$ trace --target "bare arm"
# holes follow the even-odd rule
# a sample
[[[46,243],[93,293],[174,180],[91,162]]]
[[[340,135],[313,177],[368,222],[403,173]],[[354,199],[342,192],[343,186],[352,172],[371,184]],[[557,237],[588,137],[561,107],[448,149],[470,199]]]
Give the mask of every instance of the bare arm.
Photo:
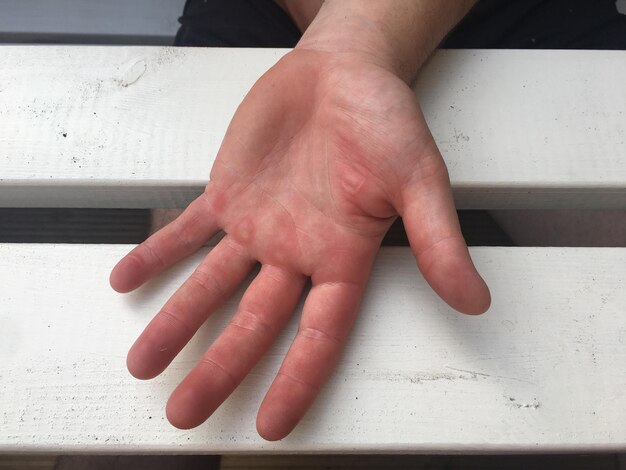
[[[426,59],[439,44],[450,30],[463,18],[476,2],[476,0],[384,0],[374,1],[352,0],[277,0],[277,3],[287,11],[304,34],[297,47],[340,53],[363,53],[395,73],[407,82],[411,82]]]

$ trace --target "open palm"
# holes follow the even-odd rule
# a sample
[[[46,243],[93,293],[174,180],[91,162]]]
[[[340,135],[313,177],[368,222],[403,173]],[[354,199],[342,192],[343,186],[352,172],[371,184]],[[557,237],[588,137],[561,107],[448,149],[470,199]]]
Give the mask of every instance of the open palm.
[[[267,439],[279,439],[289,433],[308,409],[338,359],[355,318],[379,243],[395,218],[402,215],[419,268],[435,291],[451,306],[465,313],[482,313],[489,305],[489,291],[473,266],[459,228],[445,166],[409,87],[393,74],[371,63],[309,50],[296,50],[287,55],[258,81],[241,104],[228,129],[204,193],[193,202],[180,217],[137,247],[115,267],[110,284],[121,293],[132,290],[180,259],[192,253],[221,229],[227,234],[159,312],[133,346],[128,357],[128,368],[137,378],[151,378],[162,372],[210,315],[241,284],[258,261],[263,266],[244,295],[230,323],[172,395],[166,411],[173,425],[186,429],[204,422],[239,384],[267,350],[295,308],[308,279],[313,285],[306,299],[298,333],[260,409],[257,422],[259,433]]]

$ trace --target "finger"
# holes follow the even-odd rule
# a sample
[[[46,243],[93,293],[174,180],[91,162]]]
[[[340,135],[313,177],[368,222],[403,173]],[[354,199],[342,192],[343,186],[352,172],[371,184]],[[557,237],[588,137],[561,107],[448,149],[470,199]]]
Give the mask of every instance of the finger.
[[[193,253],[199,248],[210,238],[219,231],[207,193],[194,200],[180,216],[157,232],[135,248],[114,267],[110,277],[110,284],[117,292],[128,292],[135,289],[179,260]]]
[[[207,419],[235,389],[269,348],[295,308],[299,299],[306,280],[303,275],[290,273],[280,268],[266,265],[248,288],[241,301],[237,312],[229,324],[196,366],[172,394],[167,406],[167,415],[170,422],[176,427],[185,429],[197,426]]]
[[[478,314],[487,310],[490,304],[490,295],[488,287],[475,268],[461,232],[455,208],[447,170],[441,156],[433,143],[432,155],[422,160],[427,162],[408,177],[402,190],[402,203],[398,210],[403,219],[411,247],[420,270],[429,284],[438,295],[453,308],[463,313]]]
[[[227,235],[206,257],[194,272],[167,302],[146,328],[130,349],[127,359],[127,366],[132,375],[141,379],[153,378],[164,370],[216,308],[229,297],[245,279],[256,262],[241,247]]]
[[[268,440],[277,440],[286,436],[297,424],[312,404],[319,391],[337,362],[355,318],[363,291],[363,285],[344,283],[322,283],[312,288],[305,302],[299,330],[275,379],[261,405],[257,419],[257,430],[262,437]]]

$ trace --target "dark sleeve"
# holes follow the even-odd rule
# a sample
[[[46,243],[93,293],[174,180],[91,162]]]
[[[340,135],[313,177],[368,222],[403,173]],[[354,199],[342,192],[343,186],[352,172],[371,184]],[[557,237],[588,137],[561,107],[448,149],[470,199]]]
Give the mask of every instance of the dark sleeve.
[[[442,46],[448,48],[491,48],[548,49],[626,49],[626,15],[618,13],[615,0],[481,0],[447,38]]]
[[[287,13],[282,10],[273,0],[187,0],[183,14],[179,19],[181,26],[177,35],[175,45],[180,46],[230,47],[281,47],[290,48],[295,46],[301,35],[299,30]]]

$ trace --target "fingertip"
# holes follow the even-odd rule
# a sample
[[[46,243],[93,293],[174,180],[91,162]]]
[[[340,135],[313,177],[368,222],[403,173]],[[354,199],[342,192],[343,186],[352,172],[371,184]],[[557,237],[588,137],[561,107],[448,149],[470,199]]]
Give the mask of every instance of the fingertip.
[[[155,374],[151,374],[146,371],[142,366],[138,364],[128,357],[127,358],[126,365],[129,372],[133,377],[139,380],[149,380],[157,376]]]
[[[197,401],[193,391],[185,390],[180,384],[174,391],[170,397],[166,406],[166,416],[171,425],[179,429],[184,430],[195,428],[205,422],[208,417],[203,414],[197,405]]]
[[[120,277],[120,273],[119,275],[118,270],[119,262],[113,269],[110,274],[109,279],[109,283],[111,287],[114,290],[119,293],[125,293],[123,280]]]
[[[141,344],[138,340],[131,348],[127,354],[126,365],[129,372],[132,376],[140,380],[146,380],[153,379],[161,373],[161,369],[158,369],[153,366],[145,359],[146,355],[145,346]]]
[[[263,405],[257,417],[256,424],[257,433],[266,441],[274,442],[282,439],[289,434],[290,430],[285,431],[280,429],[280,426],[276,426],[277,423],[274,420],[267,417],[267,413],[263,413]]]
[[[195,426],[189,422],[189,419],[185,415],[180,413],[177,407],[171,404],[171,398],[166,405],[166,417],[170,424],[176,428],[182,430],[192,429]]]
[[[455,283],[446,283],[445,285],[433,286],[438,295],[451,307],[461,313],[469,315],[479,315],[487,311],[491,302],[491,298],[489,290],[482,278],[475,272],[460,276]]]
[[[111,272],[109,279],[110,286],[117,292],[122,293],[127,293],[137,288],[142,284],[142,280],[140,277],[140,267],[137,261],[133,258],[127,256],[118,262]]]
[[[256,425],[258,434],[264,439],[268,441],[277,441],[283,439],[293,431],[315,397],[310,393],[310,389],[302,384],[292,383],[290,388],[285,382],[284,376],[279,375],[268,391],[261,405],[257,416]]]
[[[487,311],[491,303],[491,295],[487,285],[476,269],[466,249],[457,251],[456,256],[451,254],[437,258],[424,274],[428,283],[439,296],[443,300],[451,307],[461,313],[471,315],[478,315]]]
[[[490,291],[487,285],[480,275],[475,270],[474,273],[470,274],[471,277],[465,285],[464,292],[461,293],[461,301],[456,309],[463,314],[472,315],[480,315],[486,312],[489,308],[491,304],[491,296]]]

